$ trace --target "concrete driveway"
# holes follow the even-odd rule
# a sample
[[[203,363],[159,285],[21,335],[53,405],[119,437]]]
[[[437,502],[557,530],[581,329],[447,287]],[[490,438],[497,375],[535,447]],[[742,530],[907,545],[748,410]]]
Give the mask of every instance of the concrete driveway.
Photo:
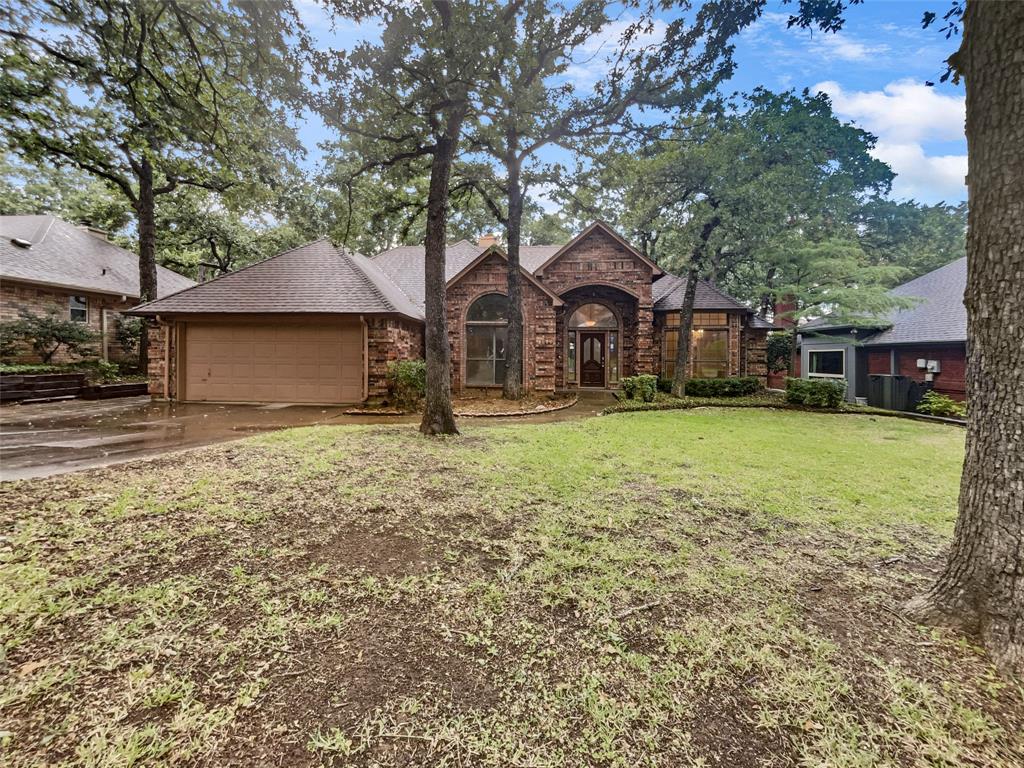
[[[103,466],[176,450],[236,439],[257,432],[325,423],[399,423],[416,417],[362,417],[344,415],[345,407],[274,404],[261,406],[202,404],[154,403],[147,396],[103,401],[71,401],[0,408],[0,481],[54,475],[91,467]]]

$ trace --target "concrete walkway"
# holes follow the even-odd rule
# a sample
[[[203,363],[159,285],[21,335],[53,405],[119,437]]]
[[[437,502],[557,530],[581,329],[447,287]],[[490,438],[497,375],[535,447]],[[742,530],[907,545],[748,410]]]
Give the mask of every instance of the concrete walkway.
[[[255,433],[292,427],[322,424],[418,424],[420,416],[354,416],[344,414],[345,406],[310,406],[285,404],[239,405],[156,403],[145,397],[100,401],[68,400],[64,402],[0,407],[0,481],[49,476],[83,469],[120,463],[173,451],[237,439]],[[571,420],[594,415],[612,402],[609,392],[583,394],[578,404],[562,411],[511,418],[466,418],[459,421],[464,425],[483,426],[524,422],[539,423]]]

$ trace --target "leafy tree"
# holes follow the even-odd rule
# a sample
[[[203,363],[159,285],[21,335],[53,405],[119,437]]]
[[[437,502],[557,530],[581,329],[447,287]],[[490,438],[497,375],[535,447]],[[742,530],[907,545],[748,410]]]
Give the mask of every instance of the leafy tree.
[[[322,54],[316,62],[329,86],[319,106],[327,122],[339,131],[344,149],[362,159],[349,173],[354,178],[369,172],[386,172],[397,184],[406,184],[428,172],[425,231],[426,399],[420,430],[425,434],[457,434],[451,402],[450,355],[445,306],[445,252],[451,173],[467,121],[481,98],[482,88],[495,77],[493,67],[501,25],[498,18],[506,9],[485,0],[461,3],[397,4],[376,0],[353,4],[336,0],[331,4],[337,14],[360,21],[375,18],[382,26],[381,42],[362,42],[348,52]]]
[[[157,209],[157,243],[161,263],[203,281],[218,276],[264,259],[313,239],[286,220],[282,221],[276,216],[272,190],[247,185],[219,194],[196,188],[183,187],[164,197]]]
[[[96,341],[99,336],[85,324],[63,318],[56,312],[51,312],[45,315],[23,312],[18,320],[4,322],[0,327],[0,335],[3,339],[3,347],[7,353],[21,344],[28,344],[40,358],[43,364],[48,364],[62,347],[71,354],[83,354],[88,352],[88,345]]]
[[[286,108],[301,105],[300,65],[288,39],[300,29],[289,0],[228,4],[210,0],[61,0],[16,0],[0,9],[0,37],[3,41],[0,110],[9,144],[33,163],[42,160],[83,170],[108,183],[126,198],[136,214],[140,261],[140,298],[144,301],[156,298],[155,199],[186,185],[221,191],[250,178],[273,177],[284,160],[299,148],[285,118]],[[143,367],[146,361],[145,335],[139,357]]]
[[[915,278],[964,256],[966,252],[967,204],[950,205],[943,203],[932,205],[919,204],[914,201],[893,201],[879,198],[867,202],[855,216],[860,232],[858,239],[871,262],[880,265],[888,264],[904,268],[903,280]]]
[[[53,215],[73,223],[88,224],[104,230],[113,235],[122,235],[119,239],[127,241],[125,231],[132,219],[132,209],[122,195],[103,181],[75,168],[57,168],[48,164],[30,164],[21,162],[12,153],[0,157],[0,215],[37,214]]]
[[[501,17],[503,46],[496,76],[485,93],[479,121],[469,143],[491,159],[484,167],[494,172],[476,184],[506,231],[509,320],[503,397],[517,400],[523,393],[523,329],[520,254],[525,198],[529,185],[551,178],[550,170],[537,160],[537,152],[554,143],[584,151],[605,142],[608,136],[619,133],[647,135],[657,131],[657,120],[637,118],[637,110],[692,107],[732,72],[731,51],[725,41],[751,19],[736,13],[732,3],[707,2],[694,15],[682,14],[669,22],[663,41],[653,44],[643,41],[654,25],[653,9],[642,3],[624,3],[627,8],[637,7],[640,16],[627,25],[607,57],[608,73],[588,92],[580,92],[566,74],[576,55],[611,22],[611,9],[621,9],[623,4],[597,0],[551,5],[543,0],[510,3]]]
[[[573,230],[570,222],[559,212],[544,212],[539,205],[527,199],[524,209],[524,216],[522,228],[522,240],[525,245],[563,245],[571,239]]]
[[[894,269],[869,265],[848,221],[863,195],[886,191],[893,175],[887,166],[869,156],[875,138],[834,118],[828,96],[791,93],[775,94],[760,88],[739,104],[680,118],[671,135],[632,154],[614,146],[593,182],[589,204],[617,216],[650,255],[656,254],[661,265],[687,272],[688,283],[681,315],[681,338],[688,339],[697,280],[708,274],[718,283],[733,275],[755,277],[745,294],[753,298],[781,290],[796,297],[804,314],[826,306],[835,313],[891,308],[893,300],[884,293]],[[685,390],[689,344],[679,344],[673,391],[680,396]]]

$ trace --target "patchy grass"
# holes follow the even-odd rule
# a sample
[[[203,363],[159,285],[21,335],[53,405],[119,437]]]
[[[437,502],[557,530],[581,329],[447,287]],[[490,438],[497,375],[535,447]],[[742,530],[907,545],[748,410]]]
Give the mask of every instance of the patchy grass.
[[[1017,766],[1024,755],[1024,694],[1019,683],[998,678],[982,655],[962,639],[906,623],[897,606],[933,578],[954,519],[963,432],[953,427],[866,417],[712,408],[677,412],[624,414],[570,423],[467,428],[462,438],[429,441],[410,427],[318,427],[285,431],[137,464],[2,486],[0,632],[5,666],[0,698],[5,765],[592,766]]]

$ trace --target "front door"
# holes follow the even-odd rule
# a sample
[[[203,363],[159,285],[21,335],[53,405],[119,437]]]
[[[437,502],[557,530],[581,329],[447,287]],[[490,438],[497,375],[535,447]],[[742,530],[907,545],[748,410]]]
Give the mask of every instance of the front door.
[[[580,360],[580,386],[585,387],[595,387],[602,388],[606,386],[605,353],[606,336],[605,332],[579,332],[581,349]]]

